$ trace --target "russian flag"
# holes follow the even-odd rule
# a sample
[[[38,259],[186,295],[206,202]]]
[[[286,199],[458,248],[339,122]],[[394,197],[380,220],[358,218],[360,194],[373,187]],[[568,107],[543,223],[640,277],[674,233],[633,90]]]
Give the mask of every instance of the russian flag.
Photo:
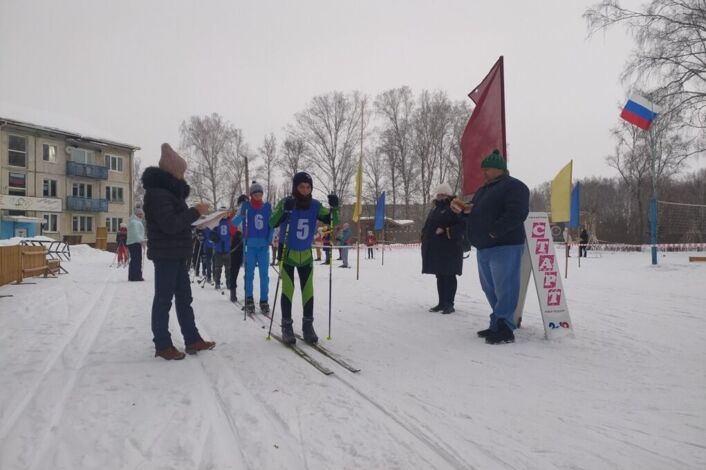
[[[656,106],[643,97],[638,95],[633,95],[628,100],[621,113],[621,118],[634,125],[644,130],[647,130],[657,115],[657,106]]]

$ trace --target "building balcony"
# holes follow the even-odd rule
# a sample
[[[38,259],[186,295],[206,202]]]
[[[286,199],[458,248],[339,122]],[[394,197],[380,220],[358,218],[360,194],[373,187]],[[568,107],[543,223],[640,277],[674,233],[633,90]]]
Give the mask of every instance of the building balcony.
[[[108,212],[108,199],[92,199],[70,196],[68,196],[66,203],[66,210],[71,211],[101,212]]]
[[[95,165],[79,163],[71,161],[67,161],[66,174],[69,176],[75,176],[106,180],[108,179],[108,168],[104,166]]]

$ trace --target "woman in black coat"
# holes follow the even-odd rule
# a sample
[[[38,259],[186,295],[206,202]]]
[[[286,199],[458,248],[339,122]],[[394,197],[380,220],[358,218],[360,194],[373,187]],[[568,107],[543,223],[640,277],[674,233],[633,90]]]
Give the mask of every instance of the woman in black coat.
[[[433,208],[428,215],[422,231],[422,274],[435,274],[437,278],[437,287],[439,301],[437,305],[429,309],[430,312],[440,312],[444,314],[449,314],[455,311],[454,302],[457,285],[456,276],[462,275],[463,251],[463,240],[464,222],[459,215],[453,212],[450,207],[453,198],[451,187],[447,184],[441,184],[437,189]]]
[[[187,352],[192,353],[213,348],[216,344],[211,341],[204,341],[195,324],[194,312],[191,306],[192,296],[188,271],[192,253],[192,243],[191,224],[208,211],[208,204],[200,203],[189,209],[186,202],[191,188],[184,180],[186,162],[167,144],[163,144],[159,167],[147,167],[142,176],[142,181],[145,191],[143,208],[145,213],[146,227],[148,235],[147,248],[147,257],[154,262],[155,274],[155,287],[151,318],[155,356],[170,360],[184,359],[184,354],[174,347],[168,327],[170,310],[174,299],[176,313]]]

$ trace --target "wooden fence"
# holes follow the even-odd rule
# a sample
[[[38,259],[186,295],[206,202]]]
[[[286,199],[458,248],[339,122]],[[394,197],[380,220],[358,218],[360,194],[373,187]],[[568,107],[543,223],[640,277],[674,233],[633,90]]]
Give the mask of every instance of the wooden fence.
[[[47,260],[46,249],[41,246],[31,246],[16,245],[12,246],[0,246],[0,285],[4,285],[13,282],[21,282],[25,278],[41,275],[46,275],[51,273]]]

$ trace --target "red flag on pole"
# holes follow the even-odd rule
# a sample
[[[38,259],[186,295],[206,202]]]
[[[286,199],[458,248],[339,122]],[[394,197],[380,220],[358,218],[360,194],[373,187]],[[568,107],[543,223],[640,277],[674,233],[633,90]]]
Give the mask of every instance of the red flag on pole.
[[[461,147],[463,158],[463,173],[464,177],[463,190],[464,195],[474,194],[484,181],[480,169],[481,161],[495,149],[499,149],[507,160],[505,122],[504,83],[504,74],[503,57],[501,56],[481,83],[468,95],[474,102],[476,106],[467,124],[461,139]]]

